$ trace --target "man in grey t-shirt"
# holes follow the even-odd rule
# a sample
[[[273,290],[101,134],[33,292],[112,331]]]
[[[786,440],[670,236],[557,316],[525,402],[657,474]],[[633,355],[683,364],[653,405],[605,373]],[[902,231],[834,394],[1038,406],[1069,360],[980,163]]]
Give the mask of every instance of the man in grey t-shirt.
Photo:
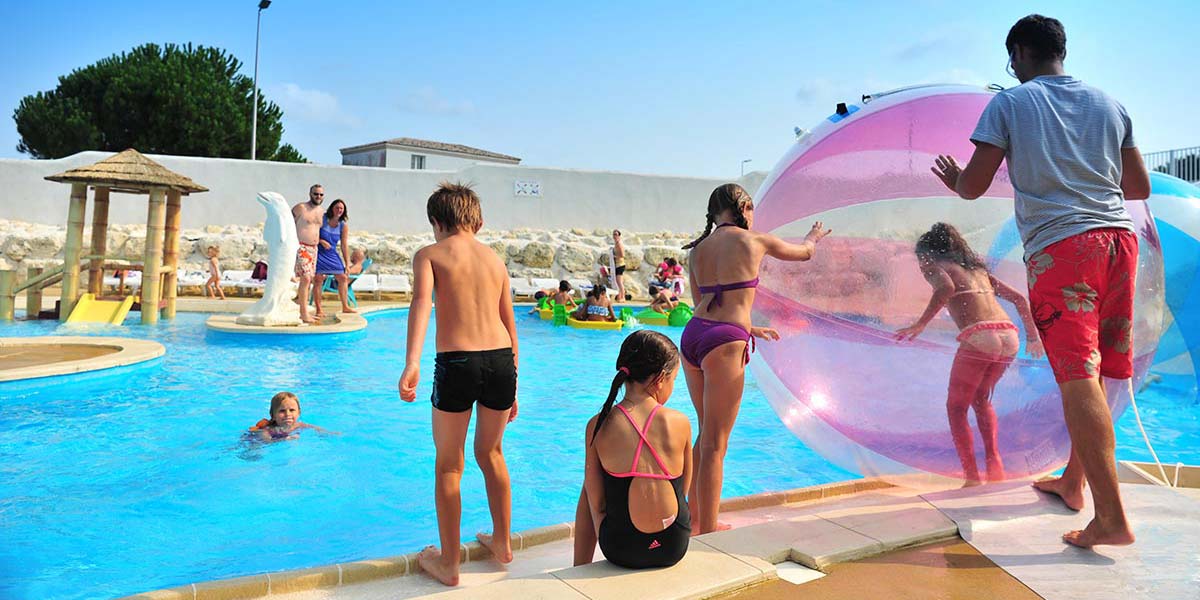
[[[1084,483],[1091,485],[1096,517],[1082,530],[1065,533],[1063,541],[1080,546],[1132,544],[1134,537],[1123,511],[1116,475],[1114,430],[1102,378],[1110,379],[1108,385],[1130,385],[1132,374],[1132,320],[1138,244],[1131,219],[1124,206],[1125,199],[1145,199],[1150,193],[1149,176],[1134,142],[1131,122],[1123,107],[1104,93],[1064,73],[1065,33],[1059,20],[1032,14],[1016,22],[1005,40],[1012,68],[1021,85],[997,94],[986,108],[971,139],[977,147],[966,168],[960,168],[952,156],[939,156],[932,171],[953,191],[967,200],[983,195],[1005,158],[1015,194],[1016,221],[1024,244],[1029,284],[1029,297],[1041,339],[1062,394],[1066,424],[1072,443],[1072,454],[1062,477],[1036,483],[1035,488],[1059,497],[1072,510],[1082,509]]]

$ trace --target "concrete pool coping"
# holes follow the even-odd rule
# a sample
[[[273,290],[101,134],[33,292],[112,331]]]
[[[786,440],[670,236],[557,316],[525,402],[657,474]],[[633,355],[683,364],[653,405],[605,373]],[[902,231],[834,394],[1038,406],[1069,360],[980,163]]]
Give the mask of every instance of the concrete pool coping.
[[[90,348],[115,349],[115,352],[73,360],[56,361],[10,369],[0,369],[0,382],[25,380],[95,371],[136,364],[165,355],[165,347],[160,343],[148,340],[118,337],[66,336],[36,336],[32,337],[10,337],[0,338],[0,349],[10,349],[24,347],[39,349],[67,346]]]
[[[367,328],[368,322],[362,314],[354,313],[340,313],[325,317],[333,323],[323,322],[313,325],[279,326],[264,326],[244,325],[236,323],[237,315],[231,314],[219,314],[209,317],[206,321],[206,326],[211,330],[227,333],[258,335],[327,335],[347,333],[358,331]]]
[[[363,583],[421,573],[417,563],[417,551],[408,554],[271,573],[197,583],[127,596],[126,600],[222,600],[230,598],[254,598]],[[893,488],[892,484],[878,479],[858,479],[789,490],[768,492],[722,500],[722,512],[744,511],[833,498],[844,498],[855,494]],[[568,539],[573,536],[573,523],[568,522],[515,532],[512,537],[514,551],[526,550],[544,544]],[[491,558],[490,553],[476,541],[462,545],[463,563],[473,562]],[[757,565],[756,575],[742,585],[748,585],[762,580],[764,565]]]

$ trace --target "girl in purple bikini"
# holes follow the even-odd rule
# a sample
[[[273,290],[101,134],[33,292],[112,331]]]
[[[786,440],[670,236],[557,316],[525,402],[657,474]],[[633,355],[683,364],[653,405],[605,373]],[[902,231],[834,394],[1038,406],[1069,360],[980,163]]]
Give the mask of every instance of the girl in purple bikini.
[[[689,500],[695,535],[719,530],[717,517],[723,478],[723,463],[729,437],[737,416],[743,392],[745,366],[749,359],[753,338],[779,340],[779,334],[773,329],[751,326],[751,311],[761,261],[765,255],[787,261],[807,261],[813,256],[817,242],[830,233],[817,221],[800,244],[789,243],[773,235],[751,231],[753,220],[753,204],[750,195],[739,185],[729,183],[716,188],[709,198],[706,229],[700,238],[682,248],[690,251],[690,288],[697,309],[681,335],[681,348],[686,381],[700,424],[700,431],[694,447],[696,474],[692,479]]]

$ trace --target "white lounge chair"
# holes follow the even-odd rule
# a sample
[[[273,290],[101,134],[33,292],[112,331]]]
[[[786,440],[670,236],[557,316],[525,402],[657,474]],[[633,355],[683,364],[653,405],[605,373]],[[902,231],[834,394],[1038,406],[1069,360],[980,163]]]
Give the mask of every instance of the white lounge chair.
[[[557,290],[561,280],[549,278],[531,278],[531,284],[536,288],[535,293],[539,290],[552,289]]]
[[[381,288],[378,274],[372,273],[360,275],[353,285],[353,289],[359,294],[369,293],[373,295],[376,300],[380,300],[380,294]]]
[[[208,278],[208,273],[204,271],[187,270],[189,271],[181,271],[178,275],[176,282],[177,288],[181,289],[185,287],[194,286],[204,286]]]
[[[127,270],[124,284],[130,291],[140,289],[142,278],[142,271]],[[115,291],[120,292],[119,288],[120,284],[120,278],[114,275],[112,276],[104,276],[102,285],[110,287]]]
[[[408,275],[395,275],[383,274],[379,276],[379,292],[396,293],[407,294],[411,295],[412,291],[412,286]]]
[[[250,280],[251,270],[224,270],[222,274],[220,282],[221,287],[226,290],[241,289],[238,284]]]
[[[510,286],[515,297],[526,297],[531,298],[540,288],[533,284],[531,279],[522,277],[514,277],[510,279]]]

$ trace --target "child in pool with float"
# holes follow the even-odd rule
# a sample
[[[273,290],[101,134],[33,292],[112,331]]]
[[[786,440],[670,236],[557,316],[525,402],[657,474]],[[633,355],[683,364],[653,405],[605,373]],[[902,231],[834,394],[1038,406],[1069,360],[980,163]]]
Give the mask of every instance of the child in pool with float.
[[[338,434],[313,425],[300,422],[301,411],[298,397],[293,393],[283,390],[272,397],[269,411],[270,419],[262,419],[249,430],[251,437],[264,441],[275,441],[296,437],[302,429],[312,429],[322,434]]]

